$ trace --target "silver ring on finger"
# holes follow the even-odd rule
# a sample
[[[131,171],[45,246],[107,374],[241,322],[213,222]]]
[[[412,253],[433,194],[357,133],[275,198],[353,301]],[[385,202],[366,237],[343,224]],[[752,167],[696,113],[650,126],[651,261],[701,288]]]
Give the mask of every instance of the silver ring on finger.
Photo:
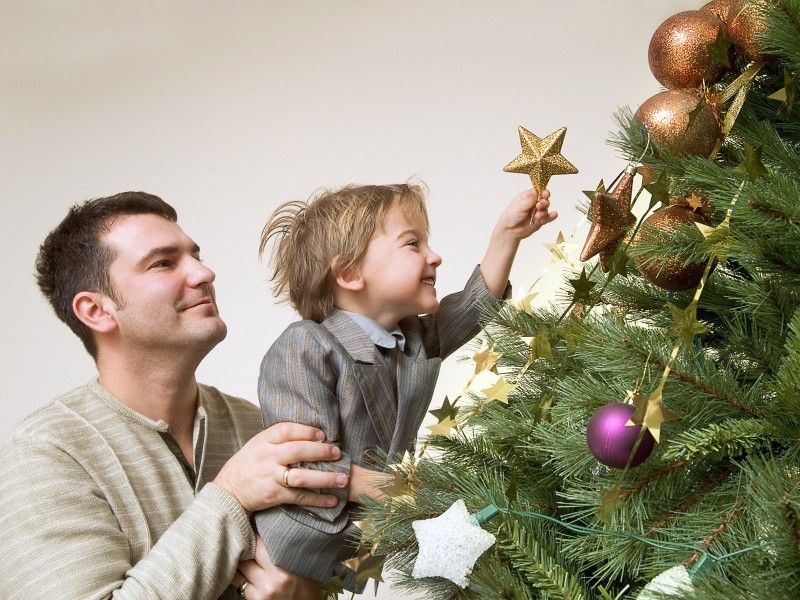
[[[244,593],[249,584],[251,583],[247,580],[245,580],[237,589],[238,597],[244,599],[245,597]]]
[[[287,466],[283,474],[283,485],[288,488],[291,487],[288,480],[290,469],[291,471],[292,467]]]

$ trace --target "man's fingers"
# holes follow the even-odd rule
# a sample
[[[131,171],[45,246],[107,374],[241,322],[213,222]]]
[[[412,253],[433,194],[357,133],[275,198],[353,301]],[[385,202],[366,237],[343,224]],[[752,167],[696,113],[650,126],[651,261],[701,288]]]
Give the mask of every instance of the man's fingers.
[[[277,462],[284,465],[288,465],[300,462],[313,462],[337,460],[341,457],[341,451],[336,445],[327,443],[303,441],[291,441],[279,444],[275,447],[276,455],[275,457]]]
[[[282,422],[271,426],[264,431],[258,434],[267,441],[273,444],[279,444],[291,441],[320,441],[324,440],[324,433],[317,428],[296,423],[286,422]]]
[[[348,476],[344,473],[332,472],[298,468],[291,468],[287,476],[289,486],[293,488],[308,488],[312,489],[333,488],[342,488],[348,486]]]

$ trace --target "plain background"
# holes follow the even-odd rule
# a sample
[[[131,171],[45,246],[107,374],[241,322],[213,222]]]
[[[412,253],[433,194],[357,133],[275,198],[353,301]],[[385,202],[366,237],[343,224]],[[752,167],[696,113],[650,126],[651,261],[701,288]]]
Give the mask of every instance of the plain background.
[[[261,227],[281,201],[307,198],[315,189],[345,184],[402,182],[415,175],[428,185],[432,246],[444,259],[437,281],[439,297],[459,289],[483,254],[493,224],[512,196],[531,185],[526,175],[504,173],[501,168],[519,154],[518,125],[542,137],[565,125],[568,129],[562,152],[581,172],[551,179],[552,205],[562,216],[523,244],[510,279],[520,291],[548,268],[550,253],[542,246],[576,230],[583,216],[574,208],[602,177],[609,183],[627,164],[604,142],[615,126],[611,116],[620,106],[636,107],[661,89],[649,71],[647,53],[652,32],[669,16],[704,4],[686,0],[557,0],[499,1],[479,0],[109,1],[1,0],[0,7],[0,251],[3,265],[0,426],[1,440],[25,414],[94,376],[94,365],[72,333],[56,319],[34,285],[33,265],[37,247],[75,201],[137,189],[160,195],[178,209],[180,225],[200,244],[206,263],[217,272],[217,298],[230,335],[200,366],[199,380],[254,401],[259,362],[265,350],[296,315],[287,307],[274,304],[265,267],[256,256]],[[469,366],[450,358],[445,364],[433,404],[467,380]],[[559,278],[554,265],[546,275],[541,302]],[[575,232],[576,253],[580,252],[588,228],[585,223]],[[384,585],[378,597],[396,595]]]

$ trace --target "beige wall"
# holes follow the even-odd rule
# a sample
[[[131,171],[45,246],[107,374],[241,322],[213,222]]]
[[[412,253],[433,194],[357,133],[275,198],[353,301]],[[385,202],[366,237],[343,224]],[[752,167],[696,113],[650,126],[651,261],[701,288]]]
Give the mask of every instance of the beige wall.
[[[518,288],[528,285],[549,263],[542,243],[554,241],[559,229],[571,233],[581,217],[572,207],[601,179],[612,180],[625,165],[604,142],[618,106],[636,106],[660,90],[647,65],[647,47],[653,31],[667,16],[702,5],[690,0],[630,0],[490,1],[486,0],[112,1],[0,0],[0,250],[3,259],[0,438],[25,414],[94,374],[93,364],[67,328],[56,320],[35,287],[31,271],[38,244],[76,200],[133,189],[155,192],[177,207],[183,228],[200,243],[207,264],[216,270],[219,303],[231,333],[200,368],[201,380],[253,400],[259,361],[266,348],[295,316],[288,308],[275,307],[255,252],[262,223],[278,202],[305,197],[316,188],[354,182],[395,182],[416,174],[429,184],[433,247],[445,258],[437,286],[441,294],[457,289],[481,256],[491,228],[504,204],[528,183],[526,176],[503,173],[502,167],[519,153],[518,124],[542,136],[567,125],[563,154],[581,170],[580,175],[554,177],[549,188],[562,218],[522,246],[511,279]],[[450,360],[434,401],[464,382],[464,367]],[[578,252],[585,236],[586,225],[578,234]]]

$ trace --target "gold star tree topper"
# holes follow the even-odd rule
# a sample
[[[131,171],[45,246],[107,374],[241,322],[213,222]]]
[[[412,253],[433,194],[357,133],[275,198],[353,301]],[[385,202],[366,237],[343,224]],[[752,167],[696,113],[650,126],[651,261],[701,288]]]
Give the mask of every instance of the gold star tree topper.
[[[519,136],[522,149],[522,153],[503,168],[505,172],[529,174],[533,186],[538,193],[546,188],[550,178],[554,175],[563,174],[578,174],[577,168],[561,155],[561,149],[566,132],[565,126],[543,138],[537,136],[523,127],[519,126]]]

